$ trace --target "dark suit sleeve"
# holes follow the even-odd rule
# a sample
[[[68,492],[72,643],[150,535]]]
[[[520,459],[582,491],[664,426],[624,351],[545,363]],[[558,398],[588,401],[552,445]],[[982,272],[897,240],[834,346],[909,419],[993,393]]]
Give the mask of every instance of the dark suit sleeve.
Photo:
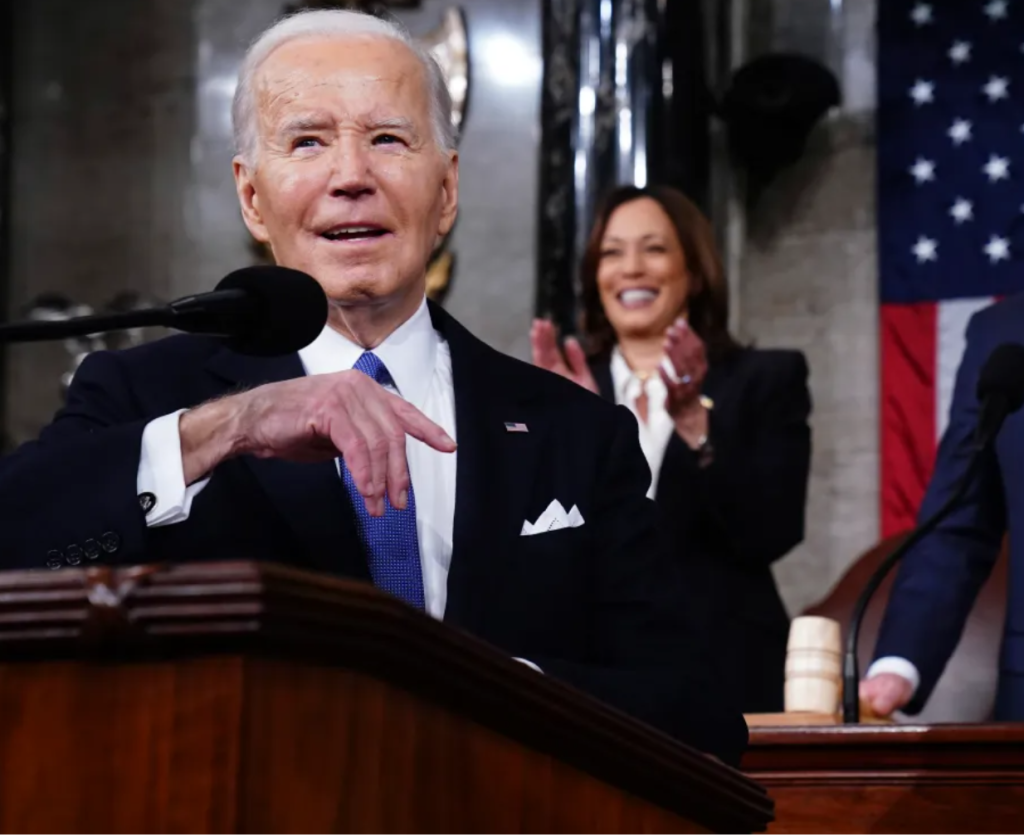
[[[746,375],[729,383],[747,390],[735,403],[742,404],[745,415],[732,415],[711,409],[709,437],[714,449],[714,461],[705,468],[699,467],[697,454],[676,434],[667,448],[659,481],[659,501],[678,504],[680,515],[685,518],[684,531],[701,530],[697,540],[714,548],[714,552],[745,564],[763,567],[782,557],[803,540],[812,437],[808,421],[811,409],[807,363],[802,353],[794,352],[761,353]]]
[[[133,400],[117,355],[97,352],[86,358],[76,374],[65,406],[37,440],[25,444],[4,459],[0,467],[0,530],[3,534],[3,551],[0,555],[0,569],[25,568],[31,569],[75,565],[83,553],[99,549],[104,562],[143,558],[146,533],[145,516],[138,502],[136,484],[143,430],[148,422]]]
[[[734,697],[725,693],[715,673],[714,662],[704,653],[705,640],[688,620],[694,609],[689,605],[674,562],[670,561],[657,524],[657,509],[645,495],[651,475],[639,445],[636,419],[624,408],[616,408],[609,438],[602,450],[603,468],[599,478],[598,501],[590,516],[596,529],[592,541],[599,546],[594,556],[592,639],[591,661],[586,665],[538,657],[532,658],[546,673],[560,678],[730,764],[737,764],[747,743],[747,729]]]
[[[920,672],[920,686],[906,711],[913,715],[923,708],[956,647],[977,596],[995,564],[1006,527],[1005,497],[995,452],[990,452],[962,502],[931,535],[905,556],[892,588],[874,657],[895,656],[911,660]],[[990,312],[984,311],[970,319],[965,352],[958,371],[948,425],[940,443],[935,468],[918,516],[925,520],[944,504],[964,474],[971,456],[973,435],[980,407],[974,394],[978,373],[992,346]]]

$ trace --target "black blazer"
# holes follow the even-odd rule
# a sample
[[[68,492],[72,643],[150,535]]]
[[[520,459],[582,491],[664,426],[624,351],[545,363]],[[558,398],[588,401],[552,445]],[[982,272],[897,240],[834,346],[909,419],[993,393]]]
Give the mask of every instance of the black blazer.
[[[644,495],[651,475],[638,444],[635,419],[572,383],[489,349],[438,308],[430,307],[434,324],[450,344],[455,392],[458,451],[454,540],[444,621],[488,641],[511,656],[529,658],[545,671],[735,765],[747,743],[744,720],[712,675],[700,639],[686,622],[692,610],[679,604],[684,589],[657,533],[657,509]],[[0,568],[38,568],[99,560],[113,563],[240,558],[285,561],[311,570],[370,581],[350,502],[333,462],[311,465],[245,456],[221,464],[194,504],[187,522],[149,529],[135,490],[142,432],[150,419],[247,387],[303,375],[297,354],[269,360],[244,357],[205,337],[176,336],[126,351],[90,355],[77,372],[65,407],[37,440],[23,446],[0,463],[0,518],[5,549]],[[523,520],[535,520],[554,499],[581,511],[584,526],[533,536],[520,536]],[[525,422],[527,433],[508,433],[504,422]]]
[[[655,496],[673,551],[700,605],[704,629],[732,689],[741,696],[743,712],[781,711],[783,707],[784,669],[789,620],[769,566],[803,540],[812,435],[808,423],[811,407],[806,360],[801,352],[744,348],[711,365],[702,391],[715,402],[709,417],[714,459],[704,470],[698,466],[697,456],[677,434],[669,440]],[[609,363],[603,362],[591,366],[603,396],[614,401]]]

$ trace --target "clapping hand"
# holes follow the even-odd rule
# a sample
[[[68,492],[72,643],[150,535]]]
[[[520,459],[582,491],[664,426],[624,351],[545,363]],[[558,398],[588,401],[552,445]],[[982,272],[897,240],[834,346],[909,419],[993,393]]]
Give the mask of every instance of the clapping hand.
[[[584,351],[576,338],[570,337],[564,342],[564,356],[558,345],[555,327],[550,321],[537,319],[533,322],[530,335],[533,361],[534,365],[560,375],[595,393],[599,392],[596,382],[590,371]]]
[[[702,411],[700,400],[703,385],[708,369],[708,365],[704,343],[681,317],[666,332],[664,347],[665,355],[675,374],[670,374],[663,364],[659,371],[667,389],[666,409],[673,418],[679,419],[692,412]]]

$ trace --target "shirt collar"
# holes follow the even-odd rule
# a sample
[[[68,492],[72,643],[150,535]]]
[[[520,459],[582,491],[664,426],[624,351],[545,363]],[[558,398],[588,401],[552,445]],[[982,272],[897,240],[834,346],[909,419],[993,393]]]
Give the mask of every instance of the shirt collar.
[[[610,370],[616,403],[633,403],[645,388],[640,378],[631,368],[626,361],[617,344],[613,349],[610,360]],[[646,381],[646,391],[650,401],[650,405],[662,404],[666,393],[664,383],[659,374],[654,374]]]
[[[434,370],[437,349],[441,339],[433,326],[425,296],[417,311],[372,351],[389,371],[400,395],[415,406],[423,405]],[[352,369],[365,350],[327,325],[321,333],[311,344],[300,351],[299,355],[307,374],[324,374]]]

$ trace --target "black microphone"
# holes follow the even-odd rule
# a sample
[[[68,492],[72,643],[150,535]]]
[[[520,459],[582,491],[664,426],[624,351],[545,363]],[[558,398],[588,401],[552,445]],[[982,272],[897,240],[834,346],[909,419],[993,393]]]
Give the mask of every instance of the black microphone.
[[[325,293],[319,284],[306,273],[278,266],[251,266],[234,271],[222,280],[212,292],[191,295],[161,307],[102,315],[88,316],[59,321],[17,323],[0,325],[0,344],[54,340],[124,329],[159,326],[222,338],[230,348],[247,355],[268,356],[289,354],[307,346],[320,334],[327,320],[328,305]]]
[[[870,577],[855,605],[847,634],[843,668],[843,723],[859,723],[860,717],[857,647],[861,623],[870,600],[894,566],[958,505],[973,481],[985,456],[1006,418],[1024,404],[1024,344],[1004,343],[993,350],[980,371],[975,393],[980,404],[980,413],[975,432],[973,450],[967,468],[951,494],[939,509],[912,531],[902,543],[888,555]]]

